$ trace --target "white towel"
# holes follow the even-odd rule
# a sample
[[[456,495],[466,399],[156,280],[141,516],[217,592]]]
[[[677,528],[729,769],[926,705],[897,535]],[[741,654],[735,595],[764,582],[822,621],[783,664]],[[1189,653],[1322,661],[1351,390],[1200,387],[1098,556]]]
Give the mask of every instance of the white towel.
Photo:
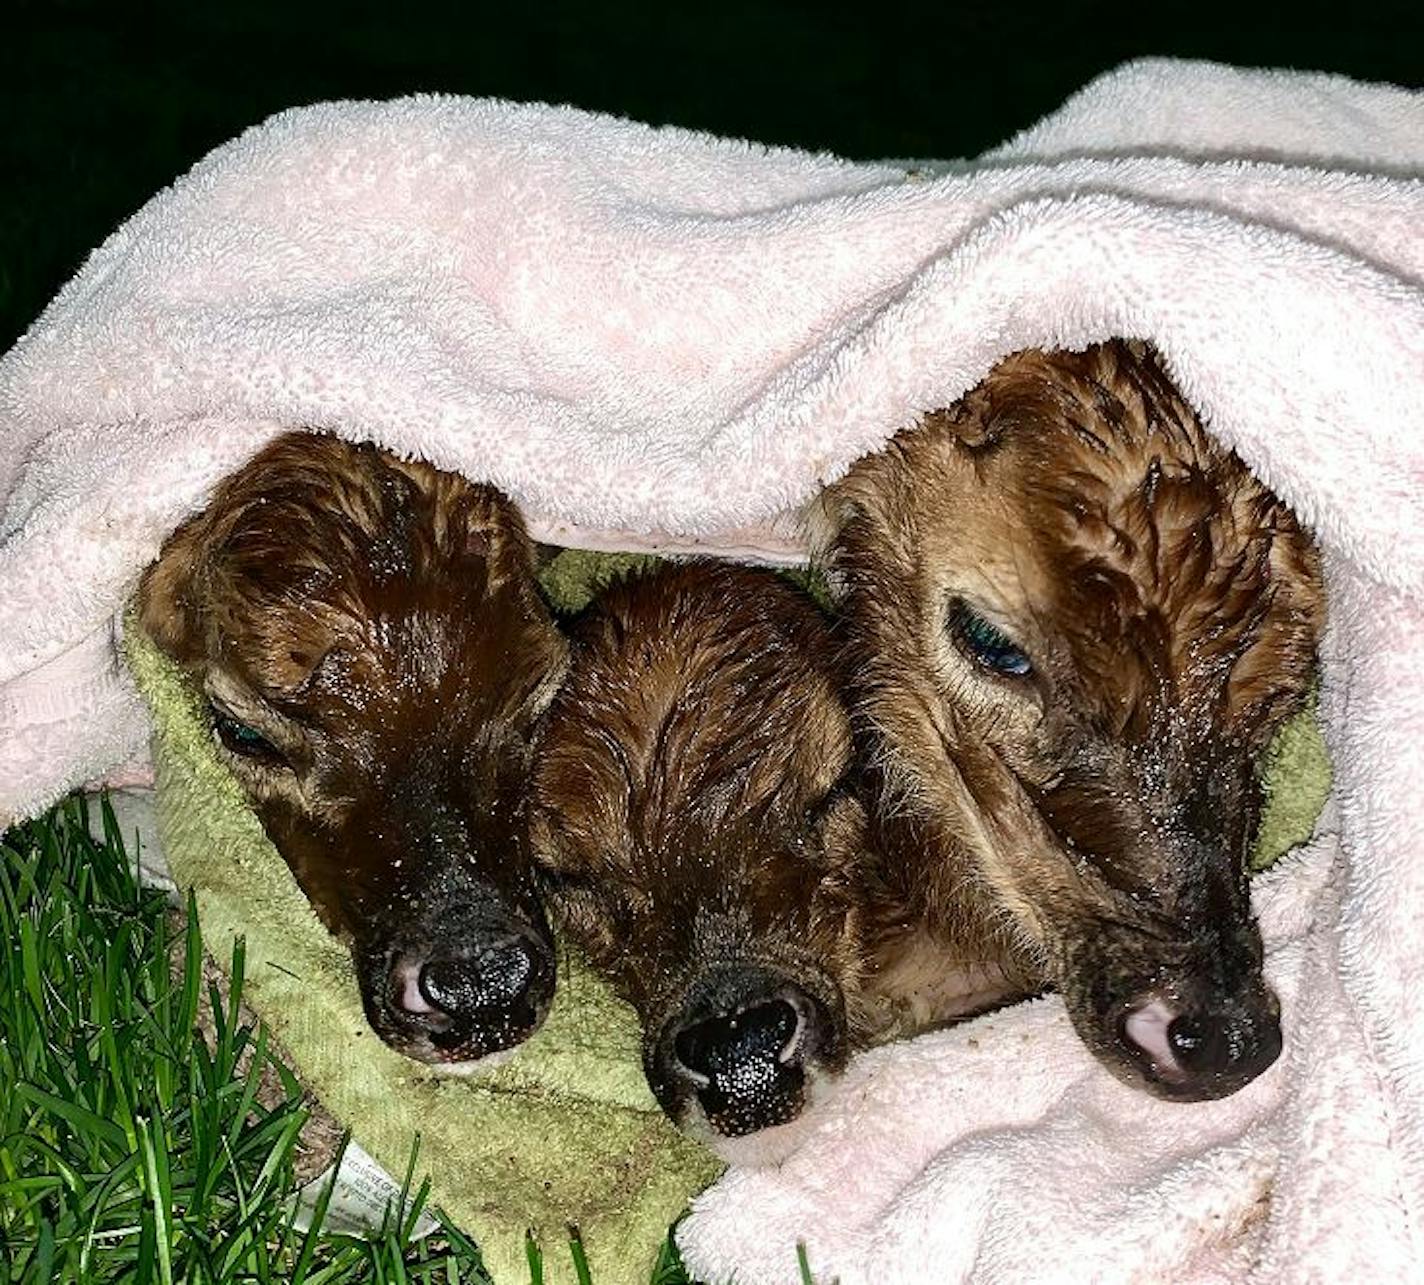
[[[373,441],[501,485],[525,506],[536,534],[566,543],[795,557],[797,506],[921,411],[953,402],[1007,352],[1126,336],[1152,339],[1191,402],[1316,532],[1327,552],[1331,607],[1323,706],[1336,765],[1335,824],[1258,890],[1288,1034],[1282,1063],[1238,1096],[1216,1104],[1164,1105],[1116,1084],[1080,1048],[1052,999],[864,1059],[815,1123],[804,1151],[774,1173],[731,1173],[702,1198],[679,1234],[692,1269],[715,1279],[795,1280],[794,1240],[805,1239],[816,1270],[849,1283],[950,1278],[1391,1278],[1424,1258],[1424,1012],[1416,1008],[1424,951],[1424,260],[1424,95],[1326,77],[1147,60],[1097,80],[1054,116],[985,159],[913,172],[716,140],[560,109],[441,98],[323,105],[282,114],[217,151],[143,209],[94,254],[0,367],[0,818],[32,815],[64,790],[142,750],[144,719],[113,653],[116,614],[166,533],[273,434],[300,425]]]

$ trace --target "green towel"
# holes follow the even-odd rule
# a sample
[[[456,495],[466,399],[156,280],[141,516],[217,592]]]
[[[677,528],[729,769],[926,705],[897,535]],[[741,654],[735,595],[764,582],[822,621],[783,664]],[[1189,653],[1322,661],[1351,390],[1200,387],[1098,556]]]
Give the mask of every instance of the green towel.
[[[421,1169],[430,1172],[434,1202],[479,1242],[497,1282],[527,1280],[524,1237],[531,1228],[546,1248],[546,1278],[559,1280],[568,1223],[579,1225],[597,1285],[646,1282],[667,1227],[721,1167],[712,1155],[676,1133],[661,1114],[643,1080],[636,1015],[573,958],[562,958],[558,995],[545,1025],[505,1066],[474,1079],[439,1077],[388,1049],[366,1026],[348,953],[321,926],[226,769],[218,762],[196,697],[178,671],[135,628],[131,616],[126,645],[129,665],[154,714],[160,836],[176,882],[195,889],[204,936],[218,960],[228,959],[235,935],[247,938],[248,1000],[282,1041],[303,1081],[369,1152],[393,1173],[403,1173],[416,1135],[421,1137]],[[1309,835],[1328,786],[1328,766],[1314,717],[1305,714],[1289,725],[1267,757],[1267,805],[1255,860],[1258,868]],[[564,551],[542,573],[545,590],[560,611],[577,610],[615,575],[648,563],[646,558]]]
[[[1332,782],[1330,762],[1313,698],[1309,707],[1284,725],[1266,752],[1261,768],[1265,793],[1264,806],[1253,854],[1252,869],[1258,871],[1273,863],[1282,854],[1311,836]]]

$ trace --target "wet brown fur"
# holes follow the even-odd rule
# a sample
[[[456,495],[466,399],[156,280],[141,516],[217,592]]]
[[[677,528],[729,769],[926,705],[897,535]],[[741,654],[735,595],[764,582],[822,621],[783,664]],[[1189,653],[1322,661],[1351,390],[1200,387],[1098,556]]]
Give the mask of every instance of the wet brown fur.
[[[721,966],[767,965],[791,977],[829,1010],[838,1029],[824,1065],[834,1071],[864,1032],[855,994],[860,964],[858,901],[852,878],[864,840],[864,812],[845,779],[852,762],[851,726],[840,696],[837,651],[826,623],[809,599],[769,572],[705,563],[670,568],[614,586],[578,628],[569,678],[551,711],[540,753],[532,811],[535,849],[555,888],[554,903],[570,934],[640,1013],[647,1039],[645,1058],[653,1088],[676,1120],[687,1106],[673,1085],[659,1082],[659,1046],[666,1025],[700,977]]]
[[[1318,554],[1287,509],[1207,434],[1146,346],[1114,341],[1079,353],[1022,353],[1003,361],[975,391],[861,462],[827,495],[833,561],[844,582],[855,661],[856,702],[878,785],[866,935],[872,949],[871,987],[894,1014],[890,1028],[913,1028],[960,1011],[964,999],[937,1000],[936,987],[958,993],[971,972],[986,978],[986,1001],[1059,986],[1087,1042],[1130,1079],[1110,1028],[1113,1006],[1136,986],[1233,988],[1260,967],[1260,943],[1247,909],[1244,865],[1259,806],[1254,761],[1271,734],[1304,700],[1324,611]],[[956,601],[993,623],[1033,660],[1031,676],[993,674],[965,646],[950,617]]]
[[[543,921],[523,847],[522,806],[533,728],[562,676],[567,650],[533,582],[531,548],[516,508],[495,491],[430,467],[325,436],[297,432],[278,439],[216,489],[207,508],[176,531],[141,581],[139,617],[150,637],[186,670],[211,704],[266,738],[275,754],[240,754],[217,736],[218,746],[322,920],[355,949],[364,989],[383,987],[380,956],[402,935],[429,936],[442,899],[487,900],[490,916],[513,908],[537,929]]]

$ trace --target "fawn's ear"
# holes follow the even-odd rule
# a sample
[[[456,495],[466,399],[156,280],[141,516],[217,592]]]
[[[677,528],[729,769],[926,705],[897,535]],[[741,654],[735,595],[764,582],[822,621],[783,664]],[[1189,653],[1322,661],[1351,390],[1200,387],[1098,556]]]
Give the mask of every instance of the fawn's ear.
[[[836,551],[851,528],[883,529],[888,523],[899,488],[899,475],[905,466],[901,438],[897,437],[876,452],[857,460],[843,477],[827,486],[805,505],[800,515],[813,562],[834,565]]]
[[[486,567],[487,582],[492,589],[513,581],[527,581],[536,568],[535,546],[529,537],[519,510],[515,504],[492,487],[472,484],[460,505],[457,521],[460,526],[452,533],[459,543],[462,556],[480,560]]]
[[[183,524],[165,542],[157,559],[143,572],[138,589],[138,618],[142,629],[164,653],[180,663],[191,663],[201,656],[204,644],[198,582],[209,538],[210,524],[207,513],[200,513]]]
[[[978,453],[992,448],[998,444],[1013,418],[1012,412],[992,395],[992,379],[963,397],[951,407],[936,410],[924,416],[919,427],[919,432],[935,434],[967,451]]]
[[[828,486],[802,513],[813,562],[825,568],[834,593],[839,597],[858,574],[871,574],[874,568],[898,575],[913,562],[915,543],[914,485],[917,468],[915,456],[924,450],[917,428],[899,434],[876,453],[860,458],[842,478]]]
[[[138,589],[139,625],[163,652],[183,664],[189,664],[203,657],[207,640],[208,584],[213,559],[251,506],[266,506],[289,477],[300,481],[315,458],[320,469],[322,454],[352,449],[339,441],[304,432],[292,432],[275,439],[247,466],[219,481],[204,508],[184,521],[165,541],[157,559],[143,572]]]
[[[847,780],[837,783],[816,808],[810,818],[815,831],[819,836],[831,868],[849,867],[862,861],[869,844],[868,822],[864,805],[857,792]]]
[[[831,549],[849,526],[857,524],[888,533],[903,527],[904,496],[927,469],[946,464],[958,456],[981,456],[993,452],[1018,425],[1042,418],[1045,395],[1044,378],[1034,354],[1022,354],[1001,362],[976,386],[950,405],[923,413],[917,422],[894,435],[881,449],[856,461],[842,478],[830,485],[803,510],[803,524],[815,551]]]

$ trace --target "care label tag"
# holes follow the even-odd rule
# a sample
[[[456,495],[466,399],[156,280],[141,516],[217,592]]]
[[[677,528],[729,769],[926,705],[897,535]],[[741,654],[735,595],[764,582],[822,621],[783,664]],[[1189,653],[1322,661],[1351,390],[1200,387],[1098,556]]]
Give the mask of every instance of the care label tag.
[[[323,1229],[338,1233],[363,1236],[378,1230],[387,1212],[400,1198],[401,1185],[352,1140],[347,1146],[336,1174],[335,1184],[323,1223]],[[319,1199],[333,1176],[329,1169],[305,1185],[295,1195],[294,1228],[304,1231],[309,1228]],[[439,1224],[429,1212],[422,1211],[412,1234],[414,1241],[438,1231]]]

